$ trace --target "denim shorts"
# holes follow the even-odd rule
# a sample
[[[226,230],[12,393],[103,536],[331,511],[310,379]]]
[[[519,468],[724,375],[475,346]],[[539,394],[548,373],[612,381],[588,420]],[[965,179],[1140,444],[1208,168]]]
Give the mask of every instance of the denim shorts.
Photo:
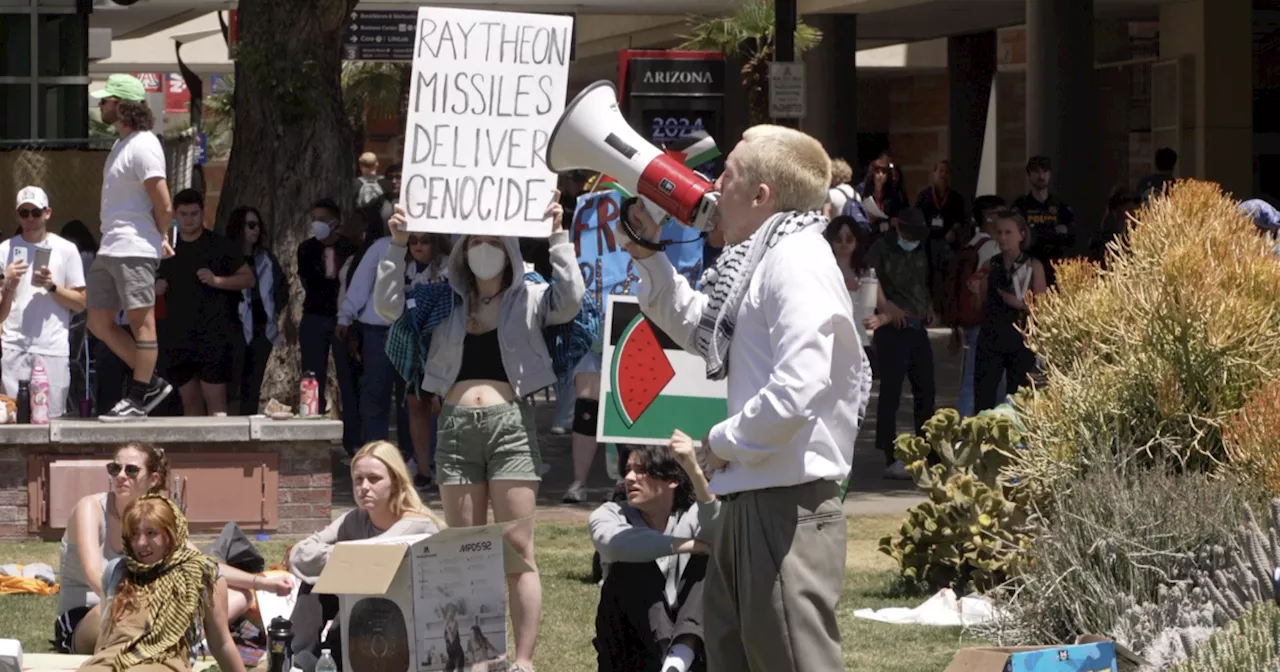
[[[529,404],[521,400],[483,407],[462,407],[444,404],[438,420],[436,456],[438,482],[444,485],[477,484],[495,480],[541,481],[541,458],[537,442],[533,411]]]

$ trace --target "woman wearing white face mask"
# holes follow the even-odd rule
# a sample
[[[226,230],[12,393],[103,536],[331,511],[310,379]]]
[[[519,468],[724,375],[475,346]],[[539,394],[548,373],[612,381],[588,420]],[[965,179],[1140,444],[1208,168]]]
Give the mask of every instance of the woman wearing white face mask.
[[[562,227],[563,209],[554,197],[544,216],[554,221],[549,246],[553,275],[551,284],[527,282],[518,240],[488,236],[461,236],[449,257],[448,275],[455,302],[447,317],[430,332],[430,342],[421,389],[441,397],[436,460],[443,509],[449,526],[483,525],[490,504],[499,523],[534,515],[541,465],[532,412],[524,397],[556,383],[552,360],[542,333],[545,326],[571,323],[579,312],[585,288],[573,245]],[[541,583],[536,572],[507,575],[515,640],[515,670],[531,671],[541,609]],[[393,243],[379,266],[374,298],[377,313],[390,322],[399,319],[405,308],[405,247],[409,239],[403,210],[399,205],[390,221]],[[506,537],[534,568],[532,526],[519,526]]]
[[[324,199],[315,204],[309,214],[308,230],[311,236],[299,246],[297,256],[298,275],[304,290],[303,311],[299,331],[302,370],[313,372],[319,382],[319,406],[322,413],[326,410],[326,383],[330,350],[335,358],[335,366],[345,369],[347,359],[346,348],[336,335],[339,287],[339,270],[356,251],[356,244],[339,233],[342,211],[332,200]],[[343,438],[349,453],[353,453],[360,445],[358,433],[354,431],[352,436]]]

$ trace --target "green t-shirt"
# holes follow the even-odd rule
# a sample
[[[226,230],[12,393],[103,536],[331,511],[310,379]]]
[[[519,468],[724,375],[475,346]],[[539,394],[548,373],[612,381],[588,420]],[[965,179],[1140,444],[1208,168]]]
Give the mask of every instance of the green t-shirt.
[[[896,236],[891,234],[876,241],[868,251],[867,262],[874,270],[886,299],[892,302],[909,315],[923,318],[928,314],[932,304],[930,288],[930,257],[928,247],[924,242],[908,253],[898,245]]]

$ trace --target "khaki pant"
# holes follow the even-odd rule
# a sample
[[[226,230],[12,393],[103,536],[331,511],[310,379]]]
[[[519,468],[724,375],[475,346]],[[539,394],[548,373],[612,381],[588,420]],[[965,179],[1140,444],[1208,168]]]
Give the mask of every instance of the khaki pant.
[[[796,486],[744,492],[723,499],[719,526],[713,540],[704,593],[705,645],[709,672],[815,672],[845,669],[835,608],[842,591],[846,554],[846,525],[837,482],[817,481]]]

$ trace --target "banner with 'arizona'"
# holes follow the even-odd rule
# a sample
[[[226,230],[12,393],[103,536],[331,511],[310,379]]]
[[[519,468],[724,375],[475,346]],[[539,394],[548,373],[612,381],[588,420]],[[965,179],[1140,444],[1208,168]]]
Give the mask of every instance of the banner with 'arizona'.
[[[604,334],[602,374],[597,424],[598,441],[637,444],[665,445],[677,428],[699,442],[712,427],[727,417],[727,386],[725,381],[711,381],[706,378],[704,359],[684,350],[641,313],[638,299],[630,296],[610,295],[608,299]]]

